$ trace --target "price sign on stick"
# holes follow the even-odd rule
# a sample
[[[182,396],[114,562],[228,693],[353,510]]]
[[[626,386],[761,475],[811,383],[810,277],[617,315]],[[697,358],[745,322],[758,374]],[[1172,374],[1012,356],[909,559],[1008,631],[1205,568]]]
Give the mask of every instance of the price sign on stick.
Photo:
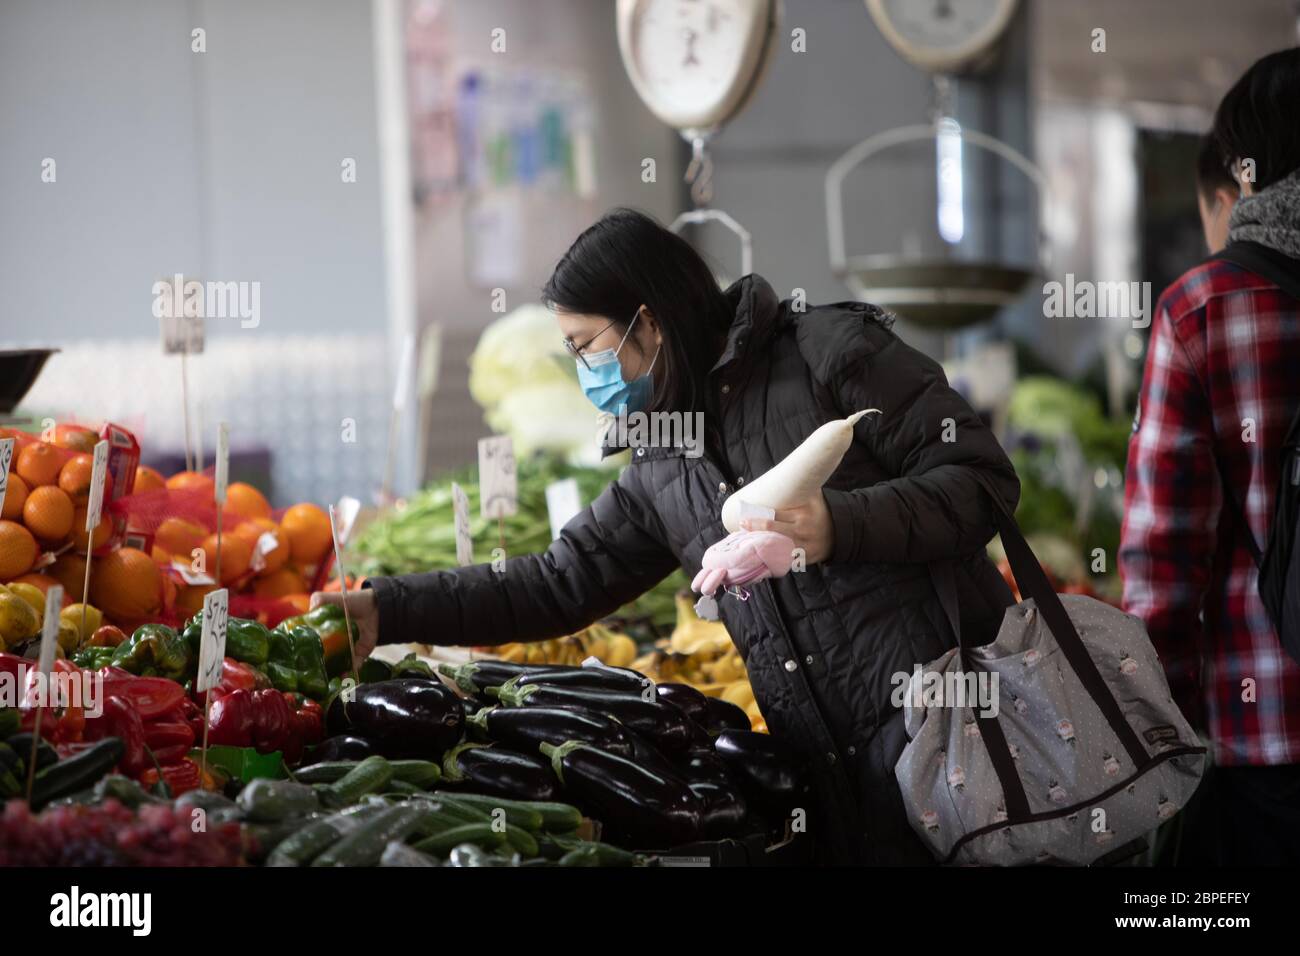
[[[517,514],[518,498],[516,465],[511,437],[505,436],[494,436],[478,440],[478,450],[481,516],[490,519],[499,519]]]
[[[9,467],[12,460],[15,443],[15,439],[11,438],[0,439],[0,509],[2,509],[7,489],[9,473]]]
[[[228,477],[229,445],[228,425],[224,422],[219,424],[215,463],[214,498],[217,506],[216,513],[216,562],[215,575],[217,582],[221,583],[222,541],[222,515],[227,497]]]
[[[473,563],[473,551],[470,530],[469,507],[468,497],[459,484],[452,482],[452,489],[457,565],[466,566]]]
[[[545,490],[550,526],[553,539],[558,539],[562,528],[577,514],[581,511],[581,504],[579,490],[576,480],[569,478],[551,483]]]
[[[198,672],[195,687],[200,692],[206,692],[220,684],[221,679],[228,625],[228,591],[223,588],[206,594],[204,600]],[[204,730],[201,751],[201,779],[206,778],[206,755],[208,747],[208,729],[211,700],[210,694],[205,693],[204,706]]]
[[[30,805],[37,759],[37,745],[41,738],[41,726],[44,709],[53,702],[52,671],[56,650],[64,592],[62,585],[52,585],[47,589],[36,679],[26,698],[27,705],[35,708],[35,718],[32,744],[27,765],[26,796]]]
[[[186,280],[178,273],[173,278],[155,283],[155,313],[160,316],[163,350],[165,355],[179,355],[181,364],[181,383],[186,470],[194,470],[194,459],[191,442],[190,407],[188,392],[188,356],[200,354],[204,351],[204,325],[197,300],[185,297]],[[197,288],[201,288],[198,283],[191,280]]]
[[[348,607],[348,578],[342,561],[335,507],[331,504],[329,508],[329,513],[331,532],[335,555],[335,561],[340,581],[340,598],[345,618],[345,629],[348,637],[350,657],[355,685],[360,684],[353,640],[350,613]]]
[[[101,440],[94,446],[91,481],[88,496],[85,529],[88,537],[85,574],[82,593],[83,597],[80,624],[81,634],[85,635],[87,609],[86,598],[89,586],[94,540],[94,531],[101,521],[109,453],[109,441]]]

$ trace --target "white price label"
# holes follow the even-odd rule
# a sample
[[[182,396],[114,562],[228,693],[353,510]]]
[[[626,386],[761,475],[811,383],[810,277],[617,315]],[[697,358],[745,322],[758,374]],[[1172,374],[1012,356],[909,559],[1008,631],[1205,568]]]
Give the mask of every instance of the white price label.
[[[12,460],[15,443],[15,439],[11,438],[0,439],[0,508],[2,508],[6,494],[9,474],[9,467]]]
[[[545,491],[551,530],[553,540],[559,538],[561,530],[582,508],[578,486],[575,479],[569,478],[548,484]]]
[[[55,658],[64,592],[62,585],[53,585],[48,588],[46,595],[38,668],[41,674],[49,675]]]
[[[509,436],[495,436],[478,440],[478,449],[481,516],[490,520],[515,515],[518,509],[517,473],[512,441]]]
[[[164,354],[203,354],[205,333],[203,319],[199,316],[176,315],[172,316],[165,315],[160,319]]]
[[[753,518],[767,520],[772,520],[775,516],[775,510],[771,508],[746,501],[743,498],[739,503],[739,519]]]
[[[469,504],[467,496],[459,484],[452,482],[452,489],[455,538],[456,543],[457,563],[461,566],[467,566],[473,563],[473,552],[469,518]]]
[[[222,675],[222,665],[225,654],[228,620],[228,590],[223,588],[209,593],[204,599],[199,664],[195,687],[201,693],[219,685]]]
[[[352,532],[361,507],[361,501],[351,496],[342,496],[335,507],[337,525],[337,539],[340,547],[346,546]]]
[[[109,444],[108,440],[101,440],[94,446],[91,482],[88,496],[85,531],[90,535],[99,524],[102,516],[102,509],[108,464]]]
[[[219,426],[216,452],[214,486],[215,490],[214,494],[215,500],[219,505],[224,505],[227,498],[229,455],[229,427],[227,423],[221,422]]]

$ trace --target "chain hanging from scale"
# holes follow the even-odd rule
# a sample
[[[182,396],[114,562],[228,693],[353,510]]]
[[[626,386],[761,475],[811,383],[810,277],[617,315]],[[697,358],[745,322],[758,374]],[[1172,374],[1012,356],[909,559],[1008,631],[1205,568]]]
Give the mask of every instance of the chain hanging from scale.
[[[707,207],[713,199],[713,163],[707,147],[707,136],[696,133],[691,138],[692,155],[686,170],[684,180],[690,187],[690,193],[695,208]]]
[[[679,233],[685,225],[701,225],[712,222],[720,224],[738,238],[741,248],[741,276],[752,273],[752,235],[726,212],[708,207],[713,198],[713,162],[708,149],[708,143],[713,130],[683,130],[681,135],[691,143],[692,154],[683,179],[689,185],[693,208],[679,215],[669,227],[672,232]]]

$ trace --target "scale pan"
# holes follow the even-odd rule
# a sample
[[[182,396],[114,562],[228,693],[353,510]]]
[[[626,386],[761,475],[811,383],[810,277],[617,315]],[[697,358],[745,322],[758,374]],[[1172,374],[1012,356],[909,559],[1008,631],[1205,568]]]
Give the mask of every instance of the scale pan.
[[[20,350],[0,350],[0,414],[11,413],[33,385],[49,356],[55,353],[59,349],[24,349]]]
[[[919,260],[890,255],[867,255],[849,259],[841,276],[857,298],[882,307],[919,326],[932,329],[951,330],[991,320],[1003,308],[1016,302],[1038,273],[1031,269],[987,262],[956,262],[948,260]]]

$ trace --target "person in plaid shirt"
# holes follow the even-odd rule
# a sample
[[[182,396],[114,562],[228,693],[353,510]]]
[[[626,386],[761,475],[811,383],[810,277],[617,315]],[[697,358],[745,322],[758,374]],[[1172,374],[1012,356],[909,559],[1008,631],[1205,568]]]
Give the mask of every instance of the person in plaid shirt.
[[[1184,847],[1199,863],[1300,863],[1300,666],[1285,652],[1258,593],[1258,569],[1245,541],[1249,532],[1263,549],[1268,538],[1280,473],[1280,451],[1287,428],[1300,407],[1300,303],[1274,283],[1231,262],[1211,259],[1188,271],[1161,296],[1156,308],[1127,466],[1126,503],[1120,554],[1125,609],[1143,619],[1169,676],[1172,693],[1188,718],[1208,738],[1216,766],[1203,783],[1200,808],[1187,816]],[[1252,241],[1292,260],[1300,260],[1300,52],[1299,48],[1272,54],[1253,65],[1220,103],[1210,136],[1240,185],[1240,194],[1228,221],[1228,242]],[[1251,527],[1241,528],[1220,476],[1227,477]]]

